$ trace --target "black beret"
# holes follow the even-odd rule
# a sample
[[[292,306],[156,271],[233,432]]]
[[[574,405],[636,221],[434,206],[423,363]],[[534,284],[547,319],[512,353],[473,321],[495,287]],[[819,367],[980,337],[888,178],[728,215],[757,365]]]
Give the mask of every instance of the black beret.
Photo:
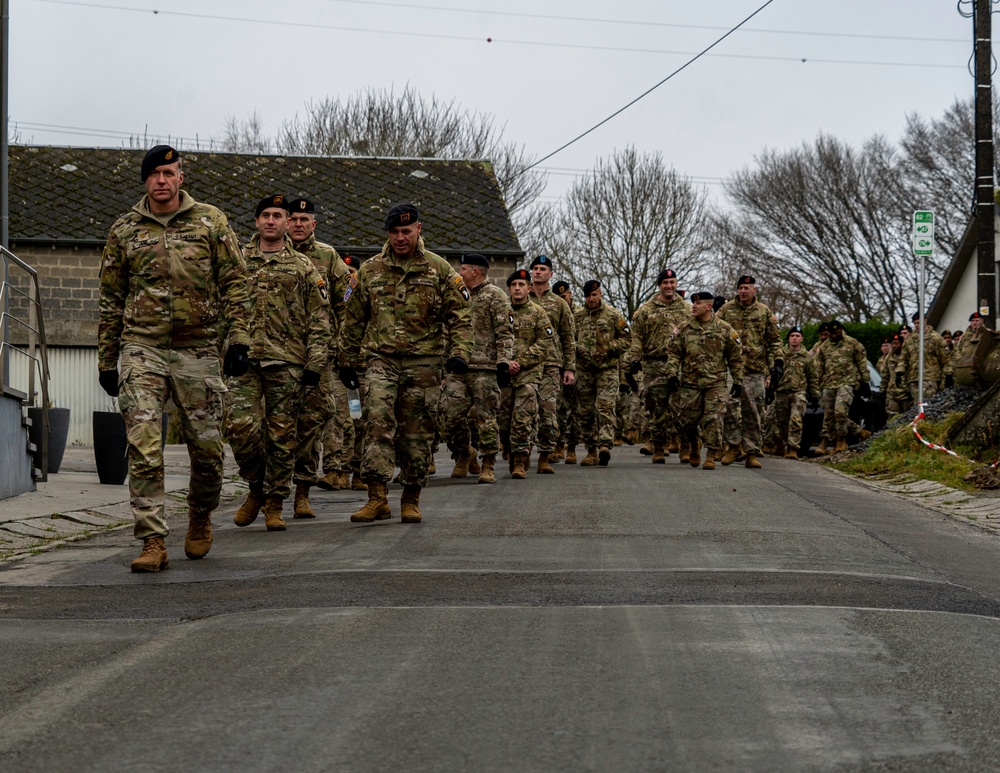
[[[671,278],[676,279],[676,273],[671,269],[663,269],[658,275],[656,282],[657,286],[661,283],[666,279]]]
[[[897,341],[902,342],[903,340],[902,336],[898,333],[893,335],[891,340],[892,342],[896,342]]]
[[[270,208],[281,208],[288,212],[291,211],[287,198],[281,194],[275,194],[261,199],[258,203],[255,210],[255,217],[259,217],[264,210]]]
[[[290,211],[293,212],[315,214],[315,208],[312,202],[304,198],[298,198],[289,202]]]
[[[522,280],[530,283],[531,279],[530,272],[525,269],[517,269],[508,276],[506,283],[508,287],[516,280]]]
[[[460,261],[461,265],[468,265],[481,267],[489,269],[490,265],[490,262],[484,255],[477,253],[468,253],[461,256]]]
[[[891,344],[894,339],[894,338],[898,338],[898,334],[894,336],[889,336],[885,338],[884,339],[882,343],[885,344]]]
[[[969,317],[969,321],[971,321],[975,319],[983,319],[983,315],[980,312],[976,311],[978,312],[973,312]]]
[[[686,297],[686,292],[688,292],[684,289],[678,289],[677,292],[680,296],[682,298]]]
[[[842,330],[842,323],[838,320],[831,320],[828,325],[829,332],[830,331]]]
[[[701,301],[714,300],[715,298],[714,294],[708,291],[700,291],[692,294],[690,298],[691,302],[693,303]]]
[[[539,255],[533,259],[529,266],[529,269],[534,267],[537,265],[541,265],[553,269],[553,264],[550,258],[543,254],[544,255]]]
[[[595,290],[601,288],[600,281],[592,279],[587,281],[583,286],[583,292],[584,296],[588,296]]]
[[[910,320],[915,322],[919,320],[920,318],[920,312],[919,311],[915,312],[914,312]]]
[[[828,321],[824,321],[819,324],[818,328],[818,332],[829,331],[830,324]]]
[[[400,203],[392,206],[389,210],[385,218],[384,229],[387,231],[398,226],[407,226],[412,225],[419,220],[419,212],[412,204],[406,203]]]
[[[348,266],[355,269],[360,269],[361,265],[360,259],[352,255],[347,255],[343,257],[344,263]]]
[[[942,337],[945,336],[949,336],[951,335],[951,331],[947,329],[946,329],[941,332]]]
[[[908,325],[904,324],[900,326],[900,333],[904,330],[909,331],[907,332],[912,332],[912,328]]]
[[[749,285],[755,285],[756,283],[755,278],[751,275],[742,275],[737,282],[737,286],[746,284]]]
[[[797,326],[792,326],[788,331],[786,335],[786,342],[792,333],[797,333],[803,335],[801,327]]]
[[[141,181],[145,182],[148,177],[158,166],[176,163],[180,160],[180,155],[178,151],[169,145],[157,145],[146,152],[141,165]]]
[[[553,284],[552,289],[555,294],[560,295],[564,293],[569,289],[569,285],[567,281],[563,280],[559,280]]]

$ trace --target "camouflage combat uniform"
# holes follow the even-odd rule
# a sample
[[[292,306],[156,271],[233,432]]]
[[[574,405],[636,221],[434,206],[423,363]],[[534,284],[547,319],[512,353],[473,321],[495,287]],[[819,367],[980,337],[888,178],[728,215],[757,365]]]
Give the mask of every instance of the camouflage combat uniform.
[[[596,309],[583,308],[576,316],[577,399],[584,444],[590,450],[598,447],[611,449],[614,439],[616,399],[618,391],[620,357],[629,347],[631,341],[629,324],[621,313],[602,300]]]
[[[128,432],[129,484],[135,536],[140,539],[168,535],[164,517],[164,477],[160,420],[167,397],[173,398],[192,463],[187,503],[192,510],[211,511],[218,505],[223,473],[223,443],[220,427],[225,389],[220,370],[220,347],[228,331],[229,344],[248,344],[246,267],[234,233],[223,213],[213,206],[196,202],[184,191],[180,191],[180,208],[169,216],[150,213],[147,196],[112,225],[101,261],[98,346],[99,370],[114,370],[121,355],[119,404]]]
[[[298,426],[298,445],[294,476],[294,481],[312,484],[317,483],[320,464],[319,451],[322,444],[324,471],[348,472],[352,450],[345,449],[345,429],[350,432],[351,422],[348,410],[346,391],[334,372],[334,357],[328,357],[319,385],[306,393],[299,413]],[[326,285],[330,301],[329,314],[331,340],[334,347],[343,325],[344,299],[350,273],[336,250],[330,245],[317,241],[314,234],[310,234],[303,242],[291,244],[295,250],[309,258]],[[349,440],[353,446],[353,435]]]
[[[506,294],[487,277],[483,282],[470,290],[472,313],[473,345],[468,372],[462,375],[448,373],[440,405],[443,418],[443,435],[452,452],[462,452],[471,446],[469,419],[473,420],[478,430],[478,450],[481,456],[498,454],[499,446],[497,415],[500,403],[500,391],[496,377],[497,363],[508,363],[512,356],[514,339],[511,304]]]
[[[262,253],[258,233],[244,249],[250,285],[250,368],[244,376],[228,377],[229,398],[226,404],[226,432],[242,477],[253,487],[262,484],[264,497],[288,498],[296,460],[299,411],[307,392],[315,391],[320,387],[306,388],[302,385],[303,370],[323,374],[331,342],[330,329],[329,297],[325,282],[308,258],[292,249],[291,240],[287,238],[280,252]]]
[[[773,406],[773,423],[776,440],[786,445],[788,448],[798,450],[801,443],[804,416],[808,406],[808,399],[819,398],[819,391],[816,368],[813,358],[806,349],[800,348],[796,353],[786,349],[784,353],[784,373],[776,391]]]
[[[557,442],[562,441],[567,448],[575,448],[581,435],[577,405],[576,389],[575,385],[567,385],[563,384],[560,391],[558,405],[558,422],[559,434]],[[572,304],[570,317],[574,322],[572,349],[574,356],[573,366],[575,371],[575,314],[583,307],[578,304]],[[563,344],[560,339],[559,345]]]
[[[776,360],[780,359],[782,350],[781,339],[775,316],[768,307],[757,300],[745,307],[735,299],[724,304],[718,312],[718,316],[732,326],[740,337],[745,363],[745,374],[742,381],[742,393],[738,407],[734,398],[727,397],[724,429],[725,439],[732,447],[742,443],[744,451],[749,455],[759,456],[762,431],[762,418],[765,408],[765,382]]]
[[[840,438],[846,439],[849,435],[857,434],[861,428],[848,418],[855,391],[861,384],[869,381],[866,354],[861,343],[845,333],[841,341],[827,340],[818,351],[815,358],[818,385],[821,391],[821,402],[824,412],[822,436],[830,444]]]
[[[667,388],[667,364],[669,356],[669,347],[672,334],[691,317],[691,304],[678,295],[668,304],[657,295],[642,304],[633,317],[631,346],[625,359],[629,362],[640,361],[642,365],[642,377],[645,409],[649,417],[650,440],[655,444],[666,444],[672,435],[678,432],[675,419],[677,408],[677,395],[671,395]]]
[[[538,390],[545,366],[553,358],[557,339],[550,318],[540,306],[527,300],[520,305],[512,304],[513,359],[520,367],[518,373],[512,376],[511,385],[502,391],[499,425],[501,441],[508,454],[528,453],[533,442],[533,431],[538,413]]]
[[[881,377],[880,390],[885,396],[885,407],[888,415],[893,416],[908,411],[913,405],[908,384],[897,386],[895,382],[895,370],[903,353],[899,353],[891,352],[883,358],[882,366],[879,371]]]
[[[993,333],[985,325],[981,326],[978,330],[974,331],[970,325],[964,332],[960,338],[958,345],[954,347],[952,354],[952,359],[953,367],[962,361],[973,357],[983,335],[987,333]]]
[[[953,375],[952,361],[946,350],[943,338],[931,328],[927,327],[924,334],[924,363],[923,398],[926,400],[934,396],[944,385],[944,377]],[[902,350],[900,359],[896,366],[894,373],[902,374],[902,383],[909,386],[911,398],[915,404],[919,398],[919,357],[920,337],[918,331],[914,331],[907,339]]]
[[[559,399],[562,392],[562,374],[567,371],[576,372],[576,333],[573,313],[566,301],[547,288],[540,296],[535,296],[533,289],[529,294],[529,301],[540,306],[546,311],[555,334],[555,344],[553,353],[545,363],[538,390],[539,411],[537,444],[540,452],[551,452],[562,435],[559,424]]]
[[[459,357],[468,362],[472,348],[472,330],[469,294],[461,278],[445,259],[426,249],[421,236],[413,255],[404,259],[395,256],[387,239],[380,254],[362,264],[347,304],[338,360],[342,367],[366,368],[367,394],[363,404],[365,426],[360,471],[365,482],[388,483],[398,459],[403,486],[426,486],[442,372],[442,353],[447,340],[446,357]]]
[[[679,378],[677,421],[681,436],[695,448],[697,444],[699,430],[709,453],[720,449],[722,442],[723,413],[727,394],[727,379],[730,373],[734,383],[742,383],[744,376],[744,361],[739,335],[731,326],[714,314],[706,323],[691,317],[674,332],[669,344],[665,376]]]

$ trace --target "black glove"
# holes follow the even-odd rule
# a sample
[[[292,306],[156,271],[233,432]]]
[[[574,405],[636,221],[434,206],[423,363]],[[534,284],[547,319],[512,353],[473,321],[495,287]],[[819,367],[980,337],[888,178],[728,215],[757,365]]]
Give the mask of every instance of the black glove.
[[[776,390],[783,376],[784,370],[784,364],[783,360],[776,360],[770,374],[770,388]]]
[[[303,371],[302,379],[302,384],[307,387],[315,387],[320,383],[321,373],[307,369]]]
[[[115,370],[107,370],[99,371],[99,381],[102,387],[107,394],[112,397],[117,397],[119,394],[119,374],[116,368]]]
[[[638,384],[633,374],[634,370],[633,372],[626,372],[625,377],[626,384],[631,391],[639,392]]]
[[[642,368],[641,361],[637,360],[631,362],[628,369],[629,373],[633,375],[639,372]]]
[[[508,363],[505,362],[496,364],[496,377],[498,385],[501,389],[510,386],[511,382],[510,372]]]
[[[871,396],[871,390],[869,382],[863,381],[859,384],[858,393],[863,399],[869,399]]]
[[[354,389],[355,390],[359,389],[360,384],[358,375],[356,369],[348,367],[341,367],[338,372],[339,379],[348,390]]]
[[[666,385],[669,394],[678,391],[680,387],[680,382],[678,376],[672,376],[667,379]]]
[[[223,369],[223,374],[227,376],[239,377],[246,374],[249,369],[249,346],[240,344],[232,344],[228,348],[224,358]]]
[[[898,387],[902,387],[903,379],[903,374],[900,372],[895,372],[895,385]]]
[[[468,364],[462,357],[454,356],[448,359],[446,363],[445,369],[447,373],[454,373],[457,375],[463,375],[468,372]]]
[[[944,388],[948,389],[954,386],[954,376],[951,374],[946,374],[944,381]]]
[[[774,388],[768,387],[765,391],[765,404],[770,405],[774,402],[776,394]]]
[[[741,398],[742,394],[742,385],[738,383],[734,383],[730,391],[730,395],[733,399],[737,399]]]
[[[819,410],[820,401],[818,397],[812,397],[808,399],[808,409],[814,412]]]
[[[627,382],[619,384],[619,389],[622,394],[631,394],[632,388]]]

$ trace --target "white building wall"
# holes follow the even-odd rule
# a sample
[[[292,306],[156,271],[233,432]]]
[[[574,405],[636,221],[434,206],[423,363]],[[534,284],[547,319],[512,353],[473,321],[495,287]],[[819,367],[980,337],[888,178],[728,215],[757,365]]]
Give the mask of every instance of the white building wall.
[[[954,331],[959,330],[963,331],[967,328],[969,315],[978,309],[978,259],[976,250],[968,263],[956,289],[949,301],[948,305],[936,329],[939,332],[946,330]]]

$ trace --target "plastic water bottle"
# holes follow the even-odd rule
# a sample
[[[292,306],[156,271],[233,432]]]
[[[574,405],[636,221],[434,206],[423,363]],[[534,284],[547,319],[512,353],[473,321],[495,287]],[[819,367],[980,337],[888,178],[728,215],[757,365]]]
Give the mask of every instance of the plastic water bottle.
[[[362,411],[359,391],[355,389],[350,389],[348,392],[348,404],[350,416],[354,420],[359,420],[362,416]]]

